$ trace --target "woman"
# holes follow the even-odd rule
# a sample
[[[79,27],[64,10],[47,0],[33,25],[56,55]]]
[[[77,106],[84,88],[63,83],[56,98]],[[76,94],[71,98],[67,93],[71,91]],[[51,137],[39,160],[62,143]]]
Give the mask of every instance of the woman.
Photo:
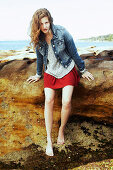
[[[45,118],[45,122],[47,134],[47,139],[46,154],[50,156],[54,156],[53,150],[51,132],[52,132],[53,112],[53,108],[55,92],[55,89],[62,88],[62,99],[61,120],[61,124],[60,126],[58,135],[57,144],[63,144],[64,142],[64,129],[71,111],[71,100],[74,87],[78,85],[80,78],[75,68],[76,64],[83,78],[87,78],[89,81],[94,79],[91,73],[88,72],[85,68],[84,62],[80,57],[77,52],[77,50],[72,37],[64,27],[55,25],[53,23],[53,18],[52,18],[50,13],[47,9],[43,8],[41,9],[37,10],[34,14],[32,18],[31,25],[31,42],[36,50],[37,58],[37,71],[36,75],[32,76],[29,77],[27,81],[30,83],[33,82],[39,81],[42,75],[43,66],[44,64],[44,81],[45,103],[45,107],[44,112]]]

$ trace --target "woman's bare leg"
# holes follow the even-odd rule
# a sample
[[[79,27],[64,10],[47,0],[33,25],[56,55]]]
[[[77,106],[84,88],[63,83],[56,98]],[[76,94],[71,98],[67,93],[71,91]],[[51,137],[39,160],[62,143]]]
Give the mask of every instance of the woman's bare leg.
[[[46,88],[44,89],[45,93],[45,108],[44,112],[45,118],[45,122],[47,135],[47,139],[46,154],[49,156],[53,156],[53,151],[52,142],[52,138],[51,134],[52,132],[53,116],[53,108],[54,102],[55,90],[48,88]]]
[[[65,86],[62,90],[62,103],[61,118],[61,126],[60,126],[58,135],[57,144],[63,144],[64,142],[64,132],[65,126],[69,117],[71,110],[71,100],[73,92],[74,86],[68,85],[69,86]]]

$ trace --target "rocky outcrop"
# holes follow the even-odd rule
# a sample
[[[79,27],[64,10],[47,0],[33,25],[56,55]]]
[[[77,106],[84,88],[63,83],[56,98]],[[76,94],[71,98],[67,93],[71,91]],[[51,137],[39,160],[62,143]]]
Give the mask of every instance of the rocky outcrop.
[[[92,55],[87,57],[86,55],[87,54],[80,56],[84,58],[87,68],[94,76],[95,80],[90,82],[86,81],[88,80],[81,79],[80,84],[75,91],[75,96],[74,100],[76,101],[73,105],[76,111],[76,114],[84,115],[85,116],[92,117],[96,120],[99,120],[107,122],[113,124],[113,120],[112,116],[113,112],[112,113],[113,107],[113,63],[112,58],[113,54],[113,50],[109,51],[108,52],[107,50],[100,53],[96,56],[92,57]],[[77,110],[78,108],[78,112]]]
[[[28,77],[36,73],[36,59],[34,58],[29,59],[26,55],[22,59],[8,60],[5,58],[0,64],[0,146],[1,156],[13,151],[19,151],[25,148],[34,143],[41,146],[41,150],[44,150],[46,145],[46,134],[44,120],[44,99],[43,78],[38,82],[30,84],[26,81]],[[81,78],[79,86],[75,88],[73,95],[72,102],[72,114],[75,117],[91,118],[94,121],[103,123],[105,125],[113,125],[113,63],[112,59],[113,55],[113,50],[107,50],[97,54],[96,52],[92,53],[85,54],[81,54],[81,56],[84,60],[87,68],[93,75],[95,79],[94,81],[89,81],[85,79]],[[61,89],[56,91],[56,95],[54,109],[53,137],[53,141],[56,141],[58,129],[58,121],[60,120],[61,100]],[[73,138],[72,143],[77,139]],[[87,126],[86,129],[87,130],[89,126]]]
[[[90,169],[112,169],[113,167],[113,160],[109,159],[111,160],[107,160],[99,162],[90,163],[86,165],[75,168],[72,170],[77,170]]]
[[[79,86],[75,88],[72,101],[72,114],[95,118],[93,119],[98,120],[99,120],[103,121],[107,123],[113,124],[112,114],[113,106],[113,70],[112,72],[113,66],[112,58],[113,54],[113,51],[104,51],[96,56],[92,57],[94,55],[81,55],[81,56],[84,60],[86,64],[87,69],[94,75],[95,80],[89,82],[88,80],[81,78]],[[42,78],[39,82],[38,82],[34,84],[29,84],[26,82],[27,78],[31,75],[34,75],[36,72],[36,59],[28,59],[26,58],[22,60],[14,60],[6,62],[0,64],[0,86],[1,92],[4,92],[6,96],[6,100],[10,100],[11,101],[20,103],[25,105],[29,104],[37,106],[41,104],[43,107],[44,103],[43,80]],[[55,113],[58,112],[57,113],[57,119],[56,117],[56,113],[54,117],[56,121],[58,121],[60,117],[61,100],[61,90],[57,90],[56,98],[55,103]],[[43,113],[43,109],[42,108],[42,112],[41,115]]]

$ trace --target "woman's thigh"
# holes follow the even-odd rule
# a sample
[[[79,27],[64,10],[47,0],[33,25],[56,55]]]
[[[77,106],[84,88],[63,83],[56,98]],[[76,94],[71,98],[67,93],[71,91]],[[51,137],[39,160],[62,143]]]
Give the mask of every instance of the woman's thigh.
[[[55,90],[50,88],[44,88],[45,98],[46,101],[50,102],[54,100],[55,94]]]
[[[69,86],[65,86],[62,90],[62,103],[67,103],[71,102],[72,94],[73,94],[74,86],[68,85]]]

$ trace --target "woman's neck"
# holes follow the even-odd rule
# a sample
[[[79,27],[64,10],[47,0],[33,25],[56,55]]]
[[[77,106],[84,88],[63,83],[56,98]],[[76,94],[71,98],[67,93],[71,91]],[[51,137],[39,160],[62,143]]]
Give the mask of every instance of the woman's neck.
[[[51,29],[46,35],[45,33],[45,39],[48,45],[49,43],[50,45],[51,41],[52,37],[53,39],[53,34]]]

